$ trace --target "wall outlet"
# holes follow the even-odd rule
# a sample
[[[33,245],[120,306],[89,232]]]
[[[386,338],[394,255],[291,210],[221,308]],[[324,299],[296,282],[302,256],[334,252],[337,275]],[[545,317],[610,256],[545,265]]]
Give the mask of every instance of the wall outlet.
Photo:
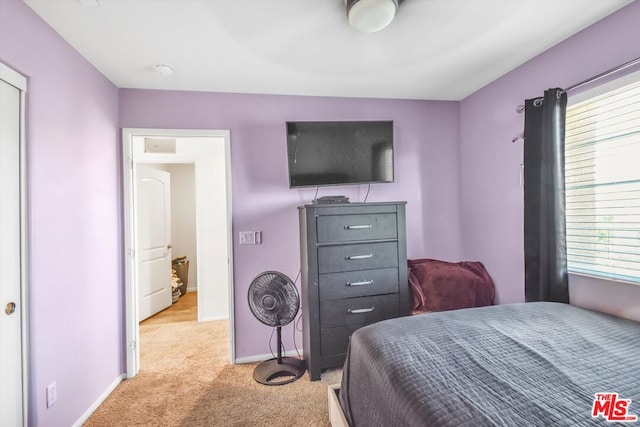
[[[47,408],[51,407],[52,406],[56,403],[57,399],[57,388],[55,380],[54,382],[47,386],[46,393],[46,400]]]

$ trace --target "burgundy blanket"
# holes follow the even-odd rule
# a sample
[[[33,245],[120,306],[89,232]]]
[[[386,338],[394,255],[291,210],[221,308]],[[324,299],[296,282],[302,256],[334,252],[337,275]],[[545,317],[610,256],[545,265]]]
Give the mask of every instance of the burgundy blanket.
[[[494,283],[491,277],[481,262],[464,261],[455,263],[429,259],[419,259],[415,260],[408,260],[411,301],[411,311],[441,311],[472,307],[493,305],[495,292]]]

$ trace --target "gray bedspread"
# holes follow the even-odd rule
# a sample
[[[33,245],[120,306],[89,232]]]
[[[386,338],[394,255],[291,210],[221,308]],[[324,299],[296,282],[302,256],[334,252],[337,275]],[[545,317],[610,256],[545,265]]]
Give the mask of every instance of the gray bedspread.
[[[628,413],[640,416],[640,323],[562,304],[541,302],[492,306],[418,315],[384,321],[359,329],[352,335],[341,384],[340,401],[351,427],[400,426],[552,426],[616,425],[601,418],[591,418],[594,395],[600,392],[617,392],[620,398],[632,399]]]

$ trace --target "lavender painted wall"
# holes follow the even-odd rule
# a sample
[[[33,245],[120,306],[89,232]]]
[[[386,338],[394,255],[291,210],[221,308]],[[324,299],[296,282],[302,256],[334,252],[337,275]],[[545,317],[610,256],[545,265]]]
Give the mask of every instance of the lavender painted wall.
[[[251,279],[261,271],[275,269],[295,278],[299,269],[299,238],[297,206],[312,201],[316,189],[292,190],[288,188],[286,153],[285,120],[333,120],[394,119],[395,145],[395,183],[372,185],[368,201],[407,200],[407,236],[409,257],[430,257],[457,260],[461,257],[459,201],[459,120],[458,102],[446,102],[360,99],[133,90],[120,90],[120,125],[124,127],[157,128],[230,129],[231,138],[235,299],[236,354],[238,358],[269,353],[268,340],[270,330],[255,319],[248,309],[245,296]],[[345,194],[355,201],[363,200],[367,186],[323,187],[318,195]],[[259,230],[263,232],[263,244],[254,246],[238,245],[238,233],[242,230]],[[287,349],[291,349],[292,324],[282,332]],[[300,349],[301,337],[298,333],[297,344]]]
[[[122,291],[118,157],[118,90],[20,0],[0,0],[0,61],[28,77],[26,129],[29,218],[29,322],[30,426],[71,426],[124,370]],[[57,383],[58,401],[52,408],[46,409],[45,389],[54,379]]]
[[[524,301],[523,224],[523,195],[520,176],[523,151],[522,140],[511,144],[512,138],[523,130],[523,115],[516,114],[516,106],[523,103],[524,99],[539,96],[548,88],[569,86],[640,56],[640,2],[634,2],[533,59],[462,101],[461,106],[461,196],[462,233],[465,257],[484,261],[496,282],[498,302],[503,303]],[[570,276],[570,295],[572,303],[622,315],[638,312],[640,304],[640,286],[618,284],[575,276]]]

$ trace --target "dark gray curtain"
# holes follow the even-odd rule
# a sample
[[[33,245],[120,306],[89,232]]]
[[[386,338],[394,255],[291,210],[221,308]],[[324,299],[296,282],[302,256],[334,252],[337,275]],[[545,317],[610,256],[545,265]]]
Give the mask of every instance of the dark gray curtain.
[[[525,297],[527,302],[540,301],[569,302],[566,253],[564,158],[565,121],[567,97],[562,89],[550,89],[544,92],[544,97],[526,100],[525,105],[524,154],[524,234],[525,256]]]

